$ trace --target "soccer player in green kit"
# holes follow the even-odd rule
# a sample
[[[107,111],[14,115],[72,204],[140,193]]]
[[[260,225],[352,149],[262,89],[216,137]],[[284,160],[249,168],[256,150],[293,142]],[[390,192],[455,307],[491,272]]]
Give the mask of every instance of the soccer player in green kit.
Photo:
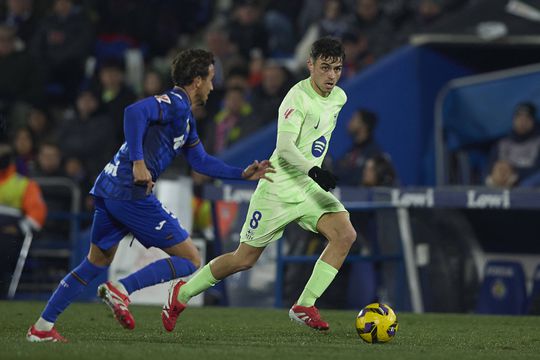
[[[192,297],[204,291],[231,274],[251,268],[267,246],[281,237],[287,224],[295,222],[305,229],[326,236],[328,244],[315,265],[312,274],[299,298],[289,311],[289,318],[317,330],[325,331],[329,329],[328,323],[321,319],[318,309],[313,305],[332,282],[356,238],[356,233],[349,219],[349,214],[341,203],[328,190],[335,188],[336,180],[332,173],[321,168],[339,112],[347,100],[345,92],[336,85],[341,75],[344,53],[342,44],[334,38],[322,38],[313,43],[307,65],[311,76],[291,88],[279,108],[277,146],[270,159],[276,171],[271,177],[272,181],[261,181],[253,195],[241,234],[240,244],[236,251],[216,257],[187,282],[179,281],[171,287],[168,300],[162,311],[163,326],[170,332],[174,329],[178,317]]]

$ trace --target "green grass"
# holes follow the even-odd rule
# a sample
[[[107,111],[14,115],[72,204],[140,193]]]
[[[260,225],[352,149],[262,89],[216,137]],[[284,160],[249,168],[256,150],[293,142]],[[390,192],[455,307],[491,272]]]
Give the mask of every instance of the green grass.
[[[73,304],[60,318],[56,328],[71,341],[67,344],[29,343],[25,340],[25,334],[29,326],[38,316],[44,304],[33,302],[0,302],[0,359],[91,359],[95,360],[112,359],[185,360],[224,359],[326,359],[330,360],[353,359],[536,359],[540,359],[540,326],[537,317],[518,317],[428,314],[424,315],[398,314],[399,330],[395,339],[391,343],[370,345],[362,342],[356,334],[354,324],[356,313],[352,311],[337,311],[323,310],[322,314],[331,324],[331,332],[325,335],[289,322],[286,309],[204,308],[189,308],[183,313],[175,331],[169,334],[162,328],[159,307],[132,306],[132,311],[136,319],[136,329],[132,331],[122,329],[113,319],[107,308],[100,304]]]

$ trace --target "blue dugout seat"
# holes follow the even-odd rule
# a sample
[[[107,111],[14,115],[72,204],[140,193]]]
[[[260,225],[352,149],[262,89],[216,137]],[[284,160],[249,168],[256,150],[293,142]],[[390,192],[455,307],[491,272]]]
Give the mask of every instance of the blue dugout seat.
[[[477,303],[476,312],[482,314],[498,314],[519,315],[525,313],[527,302],[526,288],[524,271],[520,263],[511,261],[489,261],[485,267],[484,277]]]

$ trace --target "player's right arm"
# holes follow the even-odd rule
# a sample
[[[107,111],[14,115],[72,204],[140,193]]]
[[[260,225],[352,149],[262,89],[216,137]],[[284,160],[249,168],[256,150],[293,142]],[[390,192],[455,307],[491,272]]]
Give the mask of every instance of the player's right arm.
[[[276,149],[278,156],[306,175],[313,166],[310,161],[305,158],[298,148],[296,144],[301,128],[306,116],[304,108],[304,104],[301,93],[293,89],[287,94],[279,108],[277,142]]]
[[[150,122],[159,119],[160,114],[159,107],[155,98],[149,97],[135,103],[127,107],[124,112],[124,132],[129,154],[129,158],[133,163],[133,173],[134,183],[138,185],[147,185],[147,194],[151,191],[154,183],[151,175],[144,162],[143,149],[143,141],[144,135]]]
[[[315,166],[301,153],[296,144],[303,123],[306,116],[306,112],[304,108],[301,93],[295,93],[291,91],[285,98],[279,109],[277,142],[276,149],[278,155],[288,163],[309,176],[322,188],[327,191],[336,187],[336,179],[332,173],[317,166]]]

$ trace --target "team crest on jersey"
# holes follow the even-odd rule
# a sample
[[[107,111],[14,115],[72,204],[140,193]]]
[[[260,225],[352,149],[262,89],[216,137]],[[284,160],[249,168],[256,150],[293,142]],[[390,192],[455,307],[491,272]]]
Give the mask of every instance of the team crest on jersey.
[[[321,137],[314,141],[312,145],[312,155],[317,158],[321,156],[324,152],[327,144],[327,139],[323,136],[321,136]]]
[[[292,113],[296,110],[294,109],[291,108],[287,109],[284,113],[284,118],[287,119],[288,119],[291,114],[292,116]]]
[[[161,95],[156,95],[154,96],[155,98],[159,103],[164,102],[168,104],[171,104],[171,101],[168,95],[167,94],[163,94]]]

